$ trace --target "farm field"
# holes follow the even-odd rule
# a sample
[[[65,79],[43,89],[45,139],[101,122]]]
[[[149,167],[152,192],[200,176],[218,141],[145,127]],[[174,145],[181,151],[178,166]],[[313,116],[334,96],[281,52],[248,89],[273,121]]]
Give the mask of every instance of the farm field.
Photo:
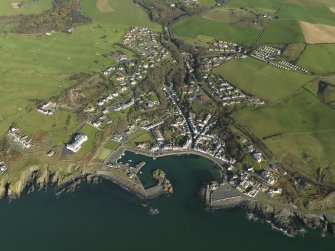
[[[319,6],[315,5],[311,6],[306,5],[302,5],[286,4],[279,10],[278,15],[280,19],[293,20],[309,22],[309,23],[322,24],[335,25],[335,13],[331,12],[329,8],[325,6]]]
[[[310,93],[303,89],[298,93],[286,98],[276,105],[261,107],[240,111],[234,116],[237,121],[245,125],[258,137],[266,144],[275,155],[277,160],[282,161],[289,166],[300,169],[310,175],[315,176],[317,166],[320,166],[325,160],[334,163],[335,159],[335,148],[332,143],[335,139],[335,110],[322,103]]]
[[[218,74],[234,85],[243,90],[262,99],[273,102],[275,102],[293,93],[302,86],[314,78],[313,77],[299,73],[286,71],[273,67],[251,58],[245,59],[236,59],[228,62],[220,66],[214,70],[214,73]]]
[[[1,0],[0,3],[0,16],[6,15],[6,16],[10,15],[27,14],[34,14],[39,13],[51,7],[52,0],[44,0],[40,1],[26,0],[22,1],[8,0]],[[23,5],[24,6],[18,8],[15,3],[22,3]]]
[[[330,25],[318,24],[313,24],[305,22],[299,22],[301,28],[303,32],[306,42],[306,43],[311,44],[318,44],[335,43],[335,26]]]
[[[304,5],[319,5],[323,6],[334,7],[334,3],[333,0],[288,0],[287,3],[297,4]]]
[[[321,45],[307,45],[306,49],[304,51],[301,55],[297,64],[303,67],[304,67],[310,71],[316,73],[324,73],[335,72],[334,66],[335,64],[335,44],[323,44]]]
[[[247,0],[249,1],[243,0],[230,0],[225,6],[225,7],[234,8],[242,8],[254,11],[258,13],[264,13],[273,14],[284,4],[285,0],[270,0],[272,1],[264,0]]]
[[[262,43],[277,44],[300,43],[304,43],[305,41],[303,33],[300,27],[298,22],[294,20],[273,20],[265,29],[260,38],[257,42]]]
[[[296,61],[305,48],[306,45],[305,44],[297,43],[291,43],[293,44],[289,44],[284,50],[282,55],[288,59],[290,61]]]
[[[323,77],[320,79],[314,81],[305,88],[309,91],[322,102],[334,108],[335,108],[335,86],[334,75],[329,75],[331,76]],[[320,92],[319,83],[320,80],[326,82],[327,84],[325,88],[321,91]]]
[[[96,1],[88,0],[83,0],[81,4],[83,12],[88,16],[92,18],[96,22],[104,22],[105,25],[112,25],[105,28],[109,28],[115,26],[114,28],[115,34],[123,31],[117,30],[118,26],[124,27],[135,26],[150,26],[151,28],[160,29],[160,26],[156,24],[151,22],[148,16],[144,10],[140,7],[135,6],[132,0],[107,0],[109,4],[107,5],[113,10],[108,12],[101,12],[97,7]]]
[[[210,20],[223,22],[227,24],[232,24],[244,26],[249,26],[255,28],[262,28],[264,24],[266,21],[265,19],[254,14],[248,11],[242,9],[220,8],[214,8],[204,13],[202,16],[203,17]],[[261,23],[257,25],[256,25],[254,20],[256,20]]]
[[[182,38],[185,37],[194,39],[201,35],[214,38],[240,43],[246,45],[251,45],[256,39],[261,30],[256,28],[238,25],[233,25],[223,22],[216,21],[206,18],[199,16],[192,16],[181,20],[176,23],[173,28],[177,36]]]

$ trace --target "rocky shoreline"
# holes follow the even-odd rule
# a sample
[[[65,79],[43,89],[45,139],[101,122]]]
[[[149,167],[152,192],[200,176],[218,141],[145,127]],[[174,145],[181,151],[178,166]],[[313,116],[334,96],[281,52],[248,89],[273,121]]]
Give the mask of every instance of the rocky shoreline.
[[[273,229],[279,231],[288,236],[291,237],[302,235],[306,232],[306,229],[319,230],[322,236],[328,234],[335,236],[335,218],[327,215],[327,212],[321,213],[322,211],[315,212],[306,210],[304,211],[288,206],[287,207],[276,205],[269,203],[261,202],[255,199],[250,199],[245,197],[241,197],[224,200],[217,204],[212,204],[208,202],[208,194],[206,194],[206,184],[201,189],[199,194],[208,210],[223,210],[233,208],[242,208],[247,214],[249,219],[254,220],[258,220],[266,224],[270,224]]]
[[[256,218],[270,224],[274,229],[279,230],[286,234],[288,236],[292,237],[303,234],[305,232],[305,228],[308,229],[318,230],[321,232],[321,236],[325,236],[328,232],[329,233],[335,236],[335,222],[331,222],[325,215],[318,214],[314,214],[309,212],[303,212],[299,211],[291,210],[287,208],[277,208],[271,205],[263,205],[257,202],[247,202],[241,205],[247,212],[250,218]]]
[[[0,199],[6,198],[9,200],[19,199],[20,195],[26,192],[29,193],[33,192],[35,189],[40,190],[48,188],[46,187],[51,187],[55,189],[57,196],[63,192],[72,192],[83,182],[92,183],[96,183],[102,180],[106,180],[119,186],[142,199],[147,200],[154,199],[163,195],[166,194],[162,187],[158,185],[147,189],[144,188],[138,179],[134,179],[133,182],[128,179],[115,175],[111,172],[105,171],[89,170],[83,171],[79,171],[74,174],[63,177],[58,173],[52,173],[42,170],[37,167],[31,167],[21,175],[20,179],[13,183],[6,182],[3,178],[0,183]]]
[[[50,186],[56,189],[56,195],[66,192],[71,192],[75,190],[81,182],[96,183],[102,180],[106,180],[119,186],[142,199],[147,200],[155,199],[167,193],[159,187],[154,187],[146,190],[140,183],[134,182],[129,182],[129,180],[119,177],[107,171],[100,171],[94,170],[80,171],[75,174],[61,178],[60,174],[47,172],[47,170],[42,171],[35,167],[31,167],[23,174],[16,184],[10,184],[2,181],[0,185],[0,198],[6,198],[10,200],[19,198],[22,193],[27,192],[31,192],[37,189],[45,189]],[[319,230],[323,236],[329,233],[335,236],[335,219],[328,218],[326,214],[314,213],[311,211],[301,211],[283,207],[274,206],[270,204],[262,203],[255,200],[240,200],[240,201],[225,205],[226,206],[213,208],[206,205],[207,209],[222,209],[238,207],[242,208],[247,212],[249,219],[257,219],[272,225],[273,229],[278,230],[291,237],[303,234],[305,228]],[[200,194],[201,198],[205,198],[205,190],[201,189]]]

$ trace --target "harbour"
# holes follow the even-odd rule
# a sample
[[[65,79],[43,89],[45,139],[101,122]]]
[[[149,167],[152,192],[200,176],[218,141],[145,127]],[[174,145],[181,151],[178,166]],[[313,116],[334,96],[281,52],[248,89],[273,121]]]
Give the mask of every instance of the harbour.
[[[212,163],[203,158],[192,156],[177,157],[173,156],[153,160],[144,156],[128,153],[123,156],[122,161],[132,160],[132,164],[146,162],[146,166],[142,170],[140,177],[144,187],[149,187],[155,184],[151,173],[158,168],[164,171],[174,187],[174,193],[154,200],[144,200],[107,181],[97,184],[82,184],[74,193],[64,193],[56,197],[52,190],[35,192],[8,203],[5,199],[0,202],[0,215],[3,226],[0,230],[2,247],[7,250],[45,250],[46,245],[51,250],[157,250],[157,246],[161,250],[215,250],[220,249],[227,250],[231,249],[238,250],[281,250],[285,248],[289,250],[331,250],[335,242],[334,237],[328,235],[321,239],[320,232],[310,230],[303,236],[290,238],[275,230],[271,226],[258,221],[248,220],[246,212],[238,208],[222,210],[207,211],[199,195],[199,189],[206,182],[213,180],[219,175],[218,171]],[[109,240],[113,235],[113,243]],[[23,216],[22,211],[27,212]]]

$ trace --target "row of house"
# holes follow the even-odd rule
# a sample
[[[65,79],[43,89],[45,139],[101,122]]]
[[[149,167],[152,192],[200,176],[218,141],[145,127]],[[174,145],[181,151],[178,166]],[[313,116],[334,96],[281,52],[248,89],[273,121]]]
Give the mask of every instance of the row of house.
[[[237,53],[246,53],[246,49],[237,43],[229,42],[228,41],[216,40],[218,41],[214,41],[212,45],[210,46],[208,50],[211,52],[216,52],[232,54]]]
[[[205,85],[207,85],[208,89],[210,90],[212,95],[214,99],[219,100],[221,101],[223,106],[228,106],[235,105],[247,102],[253,104],[261,104],[265,102],[262,102],[258,99],[247,95],[241,90],[233,86],[232,84],[225,80],[221,77],[217,75],[209,73],[205,73],[203,77]]]
[[[33,142],[32,138],[31,138],[25,134],[24,133],[21,129],[15,127],[11,127],[8,132],[8,136],[16,143],[24,149],[28,149],[32,147],[33,146]]]

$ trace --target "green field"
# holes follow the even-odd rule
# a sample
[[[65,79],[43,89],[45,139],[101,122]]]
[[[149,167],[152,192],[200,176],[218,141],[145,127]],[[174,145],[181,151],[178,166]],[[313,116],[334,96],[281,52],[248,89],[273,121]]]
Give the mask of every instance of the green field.
[[[114,50],[113,44],[119,42],[128,27],[135,25],[145,25],[159,30],[159,25],[151,23],[144,10],[134,5],[131,0],[109,0],[114,11],[110,13],[100,13],[93,0],[83,0],[82,5],[84,13],[93,18],[93,24],[77,27],[72,35],[60,33],[55,33],[50,36],[21,36],[10,33],[0,35],[0,52],[1,56],[0,67],[1,76],[0,83],[0,135],[4,134],[14,120],[21,124],[23,130],[29,129],[32,123],[36,125],[35,121],[20,122],[20,118],[30,110],[35,108],[35,99],[46,100],[75,83],[68,78],[73,74],[83,72],[97,72],[112,64],[114,59],[102,56]]]
[[[77,117],[76,113],[67,111],[59,110],[52,116],[47,116],[33,110],[22,117],[16,122],[17,126],[24,129],[24,132],[28,135],[32,136],[35,140],[33,140],[42,147],[49,149],[55,146],[59,146],[65,143],[69,140],[71,136],[77,129]]]
[[[264,31],[262,35],[258,41],[260,43],[280,44],[297,43],[304,43],[305,41],[303,33],[297,21],[291,20],[273,20]]]
[[[258,19],[257,15],[254,14],[248,11],[242,9],[220,8],[214,8],[208,11],[207,11],[203,14],[201,16],[207,19],[215,21],[223,22],[227,24],[233,24],[242,26],[243,25],[245,26],[256,27],[255,23],[254,22],[255,20],[259,20],[264,21],[264,18]]]
[[[199,4],[207,7],[211,7],[215,5],[216,5],[216,1],[214,0],[198,0],[198,2]]]
[[[90,17],[95,21],[105,22],[107,24],[114,26],[114,30],[116,33],[121,32],[116,29],[119,25],[123,27],[136,26],[150,26],[151,28],[160,29],[160,26],[151,22],[146,12],[140,7],[135,6],[132,0],[108,0],[110,6],[114,11],[106,13],[101,13],[96,6],[96,0],[82,0],[81,6],[84,13],[85,14]],[[106,28],[104,26],[103,29],[104,29],[111,28],[107,26]]]
[[[282,54],[282,55],[290,61],[296,61],[299,57],[305,48],[306,45],[305,44],[297,43],[293,43],[286,46],[284,50]]]
[[[224,6],[231,8],[243,8],[254,11],[255,12],[263,14],[263,13],[274,14],[285,2],[285,0],[229,0],[227,4]]]
[[[51,8],[51,6],[52,0],[42,0],[38,1],[28,0],[19,1],[11,0],[1,0],[0,5],[0,16],[5,16],[23,14],[33,14],[42,12],[44,10]],[[22,2],[26,4],[23,7],[19,8],[13,8],[10,3],[19,3]]]
[[[294,92],[302,86],[312,80],[311,76],[293,72],[285,71],[271,66],[251,58],[240,60],[233,60],[220,66],[214,70],[215,73],[220,75],[228,81],[239,88],[255,96],[268,101],[274,102]]]
[[[116,141],[112,140],[109,140],[105,145],[104,147],[107,149],[112,150],[110,151],[115,151],[120,145],[120,143]]]
[[[335,44],[323,44],[321,45],[308,45],[300,57],[298,63],[300,66],[304,67],[310,71],[316,73],[327,73],[329,72],[334,73],[335,71]]]
[[[335,164],[335,145],[332,143],[335,139],[335,110],[322,103],[310,93],[305,90],[301,90],[300,92],[284,99],[281,103],[269,106],[255,108],[237,112],[234,117],[237,121],[245,125],[258,137],[263,140],[265,144],[269,146],[270,150],[274,153],[277,159],[282,161],[286,164],[306,172],[310,175],[314,176],[316,172],[316,168],[325,161],[329,161]]]
[[[126,145],[130,147],[134,147],[138,144],[140,143],[144,143],[149,142],[149,143],[153,142],[153,140],[151,136],[151,134],[146,131],[140,129],[129,135],[128,136],[126,143]]]
[[[215,38],[239,43],[247,45],[251,45],[255,40],[261,31],[260,29],[244,26],[230,24],[218,21],[211,20],[207,18],[199,16],[191,16],[183,19],[179,21],[173,26],[173,30],[175,31],[176,35],[183,38],[184,37],[195,39],[200,35]]]
[[[120,145],[120,143],[116,141],[112,140],[108,140],[108,141],[104,146],[102,150],[98,156],[98,159],[101,161],[105,161]]]
[[[333,0],[288,0],[287,3],[297,4],[304,5],[319,5],[325,6],[334,7],[334,4],[335,5]]]
[[[288,4],[286,5],[285,5],[279,10],[278,15],[280,19],[294,20],[299,21],[303,21],[311,23],[322,24],[335,25],[335,13],[331,12],[329,8],[324,6],[308,6],[300,5]],[[334,5],[335,7],[335,2]]]

